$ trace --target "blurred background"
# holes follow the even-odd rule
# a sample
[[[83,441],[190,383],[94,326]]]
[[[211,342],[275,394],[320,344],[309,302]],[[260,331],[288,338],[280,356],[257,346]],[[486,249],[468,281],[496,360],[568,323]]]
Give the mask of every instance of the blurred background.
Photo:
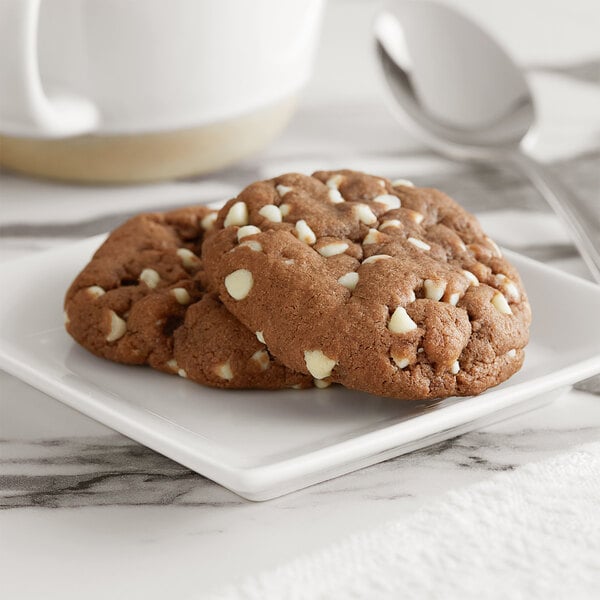
[[[133,185],[74,185],[13,175],[6,168],[0,176],[2,259],[108,230],[134,212],[227,199],[253,180],[291,171],[309,172],[319,168],[355,168],[391,177],[407,177],[419,184],[439,187],[479,214],[501,242],[541,259],[552,259],[585,276],[563,227],[551,214],[532,186],[509,168],[463,166],[439,157],[403,129],[387,110],[373,54],[372,20],[382,4],[371,0],[331,0],[324,4],[322,21],[318,30],[320,2],[307,3],[292,19],[283,7],[278,15],[277,43],[265,46],[272,72],[278,68],[277,79],[266,73],[254,73],[260,91],[268,90],[274,78],[280,89],[295,89],[308,79],[295,104],[270,114],[233,139],[237,149],[250,141],[257,146],[240,148],[241,157],[225,168],[203,165],[198,170],[210,171],[200,176],[189,175],[174,182],[158,168],[158,178],[167,177],[167,181]],[[597,34],[600,17],[600,4],[587,0],[562,1],[510,0],[500,3],[489,0],[453,0],[448,3],[466,13],[498,39],[523,68],[535,94],[539,121],[537,139],[531,154],[545,162],[587,203],[599,203],[600,91],[600,39]],[[223,86],[223,92],[243,103],[252,97],[251,77],[238,82],[228,72],[216,80],[220,56],[194,57],[186,77],[194,79],[194,68]],[[524,248],[518,227],[530,228],[523,216],[516,220],[507,210],[544,212],[542,242],[549,238],[552,246],[542,252],[533,243]],[[308,20],[308,38],[297,42],[296,50],[273,59],[273,51],[302,24],[301,17]],[[124,169],[140,153],[118,139],[115,147],[101,148],[102,156],[117,156],[116,162]],[[169,162],[170,141],[159,137],[150,153],[155,165]],[[125,74],[108,82],[121,82],[123,93],[131,93],[144,74]],[[14,150],[6,135],[0,143],[0,159],[4,163],[21,149]],[[222,61],[234,73],[242,49],[237,45]],[[85,152],[77,138],[67,140],[71,155],[80,156]],[[93,70],[86,72],[82,91],[95,90]],[[61,150],[51,145],[45,153],[60,166]],[[89,15],[89,27],[108,27],[97,13]],[[207,149],[182,146],[186,156],[198,156]],[[150,65],[161,65],[158,55],[164,52],[164,42],[151,57]],[[287,61],[296,68],[295,78],[284,74]],[[141,22],[137,30],[164,35]],[[11,97],[11,90],[4,85],[1,104]],[[146,95],[143,104],[158,103],[159,99]],[[130,124],[144,111],[130,113]],[[104,4],[113,9],[120,4],[117,0]],[[78,5],[61,0],[67,10]],[[114,37],[124,27],[108,29]],[[40,60],[51,71],[52,60]],[[48,38],[53,30],[40,26]],[[39,168],[37,154],[30,163]],[[233,26],[231,36],[242,35]],[[165,8],[157,1],[147,5]],[[488,224],[485,214],[494,213]],[[205,61],[214,65],[209,73]],[[281,134],[276,133],[291,118]],[[132,61],[137,57],[127,48]]]

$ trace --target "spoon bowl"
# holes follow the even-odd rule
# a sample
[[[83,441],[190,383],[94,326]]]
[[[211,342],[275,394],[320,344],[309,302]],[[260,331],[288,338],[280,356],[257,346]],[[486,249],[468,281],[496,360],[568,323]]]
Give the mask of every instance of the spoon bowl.
[[[390,110],[406,129],[437,151],[454,159],[479,162],[507,163],[517,167],[531,179],[548,203],[570,228],[573,240],[595,279],[600,282],[600,213],[586,208],[552,173],[523,152],[535,135],[536,116],[533,95],[521,70],[497,42],[475,23],[448,6],[429,0],[396,0],[388,2],[374,20],[375,54],[382,74]]]

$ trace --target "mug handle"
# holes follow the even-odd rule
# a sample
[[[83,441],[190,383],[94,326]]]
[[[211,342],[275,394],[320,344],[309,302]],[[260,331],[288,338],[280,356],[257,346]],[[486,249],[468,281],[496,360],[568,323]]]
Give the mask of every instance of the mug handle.
[[[49,96],[45,93],[41,82],[37,54],[37,34],[40,0],[0,0],[0,132],[4,134],[25,137],[66,137],[93,131],[99,124],[99,112],[96,106],[86,98],[60,91]]]

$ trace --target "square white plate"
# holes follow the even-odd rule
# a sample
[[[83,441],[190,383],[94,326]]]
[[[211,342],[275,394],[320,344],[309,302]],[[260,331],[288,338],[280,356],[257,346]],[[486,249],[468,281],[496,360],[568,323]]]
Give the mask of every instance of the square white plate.
[[[0,367],[53,397],[251,500],[269,499],[445,439],[548,402],[551,392],[600,371],[600,287],[511,253],[506,253],[522,273],[532,304],[534,322],[525,365],[513,378],[477,397],[453,398],[438,402],[410,403],[379,398],[333,386],[324,390],[266,392],[216,390],[144,368],[119,365],[96,358],[75,344],[64,330],[62,304],[65,290],[105,236],[97,237],[0,265],[3,298],[0,308]]]

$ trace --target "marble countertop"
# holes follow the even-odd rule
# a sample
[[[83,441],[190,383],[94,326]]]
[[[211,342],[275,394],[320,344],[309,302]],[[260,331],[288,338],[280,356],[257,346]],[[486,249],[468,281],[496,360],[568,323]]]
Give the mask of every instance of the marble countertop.
[[[240,577],[278,564],[347,535],[410,514],[447,491],[460,488],[522,465],[600,438],[600,404],[598,396],[574,390],[548,406],[505,422],[265,503],[249,503],[221,487],[124,438],[111,433],[33,390],[22,391],[14,384],[6,410],[15,418],[26,410],[14,408],[17,403],[24,404],[28,412],[51,423],[53,437],[3,441],[2,448],[0,510],[0,568],[6,597],[33,598],[45,597],[79,598],[84,584],[86,598],[190,598]]]
[[[600,383],[592,379],[542,408],[489,427],[265,503],[251,503],[204,478],[106,428],[6,374],[0,373],[0,586],[4,598],[20,598],[196,598],[242,576],[266,569],[360,530],[411,514],[442,494],[600,438]],[[446,190],[498,230],[492,232],[503,244],[578,275],[588,276],[567,235],[528,183],[511,171],[458,166],[433,155],[399,129],[383,107],[369,67],[361,53],[368,42],[363,26],[375,7],[357,0],[340,0],[329,5],[319,68],[294,120],[281,138],[261,155],[208,178],[130,188],[86,188],[41,182],[0,174],[0,261],[105,231],[136,211],[225,199],[248,181],[285,171],[347,166],[396,177],[402,176]],[[524,64],[543,67],[531,75],[540,110],[540,137],[534,152],[587,202],[600,204],[600,45],[587,23],[600,15],[584,1],[573,2],[567,19],[553,3],[532,2],[522,18],[535,18],[533,7],[547,7],[548,17],[533,40],[519,23],[508,26],[517,2],[498,3],[462,0],[458,3],[496,31]],[[543,213],[548,223],[546,235],[532,241],[514,233],[529,215]],[[553,46],[550,29],[563,25],[562,54]],[[333,27],[344,18],[347,28]]]

